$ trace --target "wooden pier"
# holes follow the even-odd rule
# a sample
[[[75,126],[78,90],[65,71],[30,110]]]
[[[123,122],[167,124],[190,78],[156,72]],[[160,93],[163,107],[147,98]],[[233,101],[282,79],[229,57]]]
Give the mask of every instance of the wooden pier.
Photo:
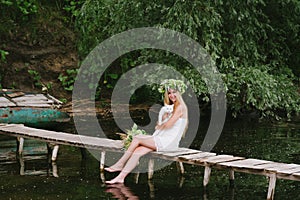
[[[150,157],[174,161],[178,162],[180,168],[180,172],[184,173],[183,163],[188,164],[196,165],[204,167],[204,171],[203,186],[206,187],[208,185],[211,172],[212,169],[225,170],[229,170],[229,179],[232,183],[234,179],[234,172],[240,172],[265,176],[269,178],[269,186],[267,195],[267,199],[270,200],[274,199],[275,187],[277,179],[285,179],[289,180],[300,181],[300,165],[275,162],[271,161],[240,157],[231,155],[217,155],[216,153],[208,152],[204,152],[197,150],[185,148],[181,148],[177,151],[167,152],[154,152],[150,153]],[[29,138],[44,141],[54,146],[52,153],[52,161],[55,162],[58,150],[60,145],[66,145],[90,149],[95,149],[101,151],[100,166],[100,170],[103,171],[105,162],[105,151],[117,151],[121,152],[123,146],[122,141],[109,139],[105,138],[101,138],[58,132],[32,128],[19,124],[0,124],[0,134],[10,135],[18,138],[19,144],[18,152],[22,154],[24,138]],[[154,171],[154,160],[150,158],[149,163],[148,179],[151,179]]]

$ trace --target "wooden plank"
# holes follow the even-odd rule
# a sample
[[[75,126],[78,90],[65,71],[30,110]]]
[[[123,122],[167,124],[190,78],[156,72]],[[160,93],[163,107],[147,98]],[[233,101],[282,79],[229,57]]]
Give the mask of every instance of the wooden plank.
[[[49,99],[44,100],[36,99],[27,99],[29,100],[21,101],[16,101],[14,102],[21,103],[34,103],[32,104],[41,103],[45,103],[54,104],[54,101],[52,100],[47,100]]]
[[[63,102],[57,99],[49,94],[47,94],[47,98],[51,99],[52,100],[56,103],[59,104],[63,104]]]
[[[294,168],[300,168],[300,165],[296,164],[279,163],[275,162],[270,162],[270,163],[259,165],[258,166],[262,168],[264,168],[265,171],[274,171],[278,173],[281,173],[290,174],[294,172],[297,172],[297,169]]]
[[[52,107],[52,105],[50,104],[36,103],[29,103],[23,102],[25,103],[17,103],[17,106],[24,107]]]
[[[239,158],[234,158],[233,156],[223,155],[215,155],[217,156],[213,156],[201,158],[195,160],[195,163],[202,165],[214,165],[218,163],[223,161],[224,162],[228,161],[226,162],[237,160],[242,160]]]
[[[54,104],[54,101],[50,100],[46,100],[34,99],[26,99],[28,100],[19,101],[15,101],[13,102],[20,103],[49,103]]]
[[[300,178],[300,172],[296,172],[298,173],[294,173],[291,175],[296,176]]]
[[[15,106],[17,106],[15,104],[6,98],[4,97],[0,97],[0,107]]]
[[[254,167],[257,169],[262,169],[266,172],[275,172],[280,168],[286,166],[286,163],[279,163],[271,161],[267,163],[258,164]]]
[[[0,96],[0,102],[10,102],[7,98]]]
[[[219,163],[220,166],[228,167],[243,168],[247,168],[259,170],[263,170],[265,168],[258,166],[261,164],[270,163],[271,161],[255,159],[243,159],[245,160],[240,160],[229,162]]]
[[[297,167],[289,169],[281,169],[277,170],[277,173],[285,174],[289,175],[295,173],[300,172],[300,166]]]
[[[216,155],[218,156],[203,158],[205,159],[201,159],[202,162],[205,162],[209,164],[214,164],[224,162],[226,162],[238,160],[244,159],[246,158],[240,157],[235,157],[231,155]]]
[[[211,156],[215,156],[216,154],[217,153],[205,152],[202,152],[198,153],[189,155],[179,156],[179,159],[184,160],[193,160],[193,161],[198,159]]]
[[[20,92],[15,92],[13,93],[6,93],[7,96],[11,98],[22,96],[26,93]]]
[[[11,102],[8,102],[6,103],[0,102],[0,107],[13,107],[17,105]]]
[[[48,100],[48,98],[42,94],[27,94],[25,95],[20,97],[16,97],[12,98],[13,100],[18,101],[24,101],[30,99],[35,99],[44,100]]]
[[[259,166],[267,170],[270,170],[275,168],[278,167],[286,165],[286,163],[271,162],[267,163],[259,164]]]
[[[192,154],[201,152],[201,151],[190,149],[180,149],[177,151],[170,151],[160,152],[156,152],[156,154],[163,154],[164,156],[175,157],[179,156]]]
[[[49,101],[49,100],[48,98],[43,95],[28,95],[20,97],[12,98],[13,101],[18,102],[34,101],[40,101],[42,102]],[[50,100],[50,101],[54,101],[52,100]]]

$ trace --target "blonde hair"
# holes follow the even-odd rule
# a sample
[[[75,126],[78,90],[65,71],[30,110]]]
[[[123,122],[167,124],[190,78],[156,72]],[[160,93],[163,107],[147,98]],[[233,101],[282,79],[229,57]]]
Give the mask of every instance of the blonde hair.
[[[183,116],[185,116],[187,121],[186,120],[186,125],[184,129],[184,131],[182,137],[184,137],[188,127],[188,110],[186,105],[182,97],[182,96],[179,91],[176,91],[176,95],[177,101],[175,102],[179,102],[174,104],[174,111],[179,104],[183,106],[184,109],[183,109],[185,113],[182,113]],[[170,101],[168,91],[167,89],[164,94],[164,105],[172,105],[173,103],[174,102]]]

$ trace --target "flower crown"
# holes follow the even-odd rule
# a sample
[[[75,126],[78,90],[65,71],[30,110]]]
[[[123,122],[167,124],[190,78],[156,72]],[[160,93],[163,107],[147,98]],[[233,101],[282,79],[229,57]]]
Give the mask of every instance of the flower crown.
[[[181,80],[171,79],[167,79],[163,81],[160,85],[158,89],[159,93],[165,93],[166,90],[171,89],[177,90],[180,94],[183,94],[187,88],[186,84]]]

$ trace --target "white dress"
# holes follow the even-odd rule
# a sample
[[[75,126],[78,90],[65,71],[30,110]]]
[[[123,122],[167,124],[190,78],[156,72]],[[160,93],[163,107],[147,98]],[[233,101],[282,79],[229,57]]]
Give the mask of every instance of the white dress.
[[[153,133],[152,137],[153,136],[157,151],[173,151],[178,149],[180,140],[181,140],[187,121],[187,120],[183,118],[179,118],[174,124],[171,128],[161,130],[157,130]]]

